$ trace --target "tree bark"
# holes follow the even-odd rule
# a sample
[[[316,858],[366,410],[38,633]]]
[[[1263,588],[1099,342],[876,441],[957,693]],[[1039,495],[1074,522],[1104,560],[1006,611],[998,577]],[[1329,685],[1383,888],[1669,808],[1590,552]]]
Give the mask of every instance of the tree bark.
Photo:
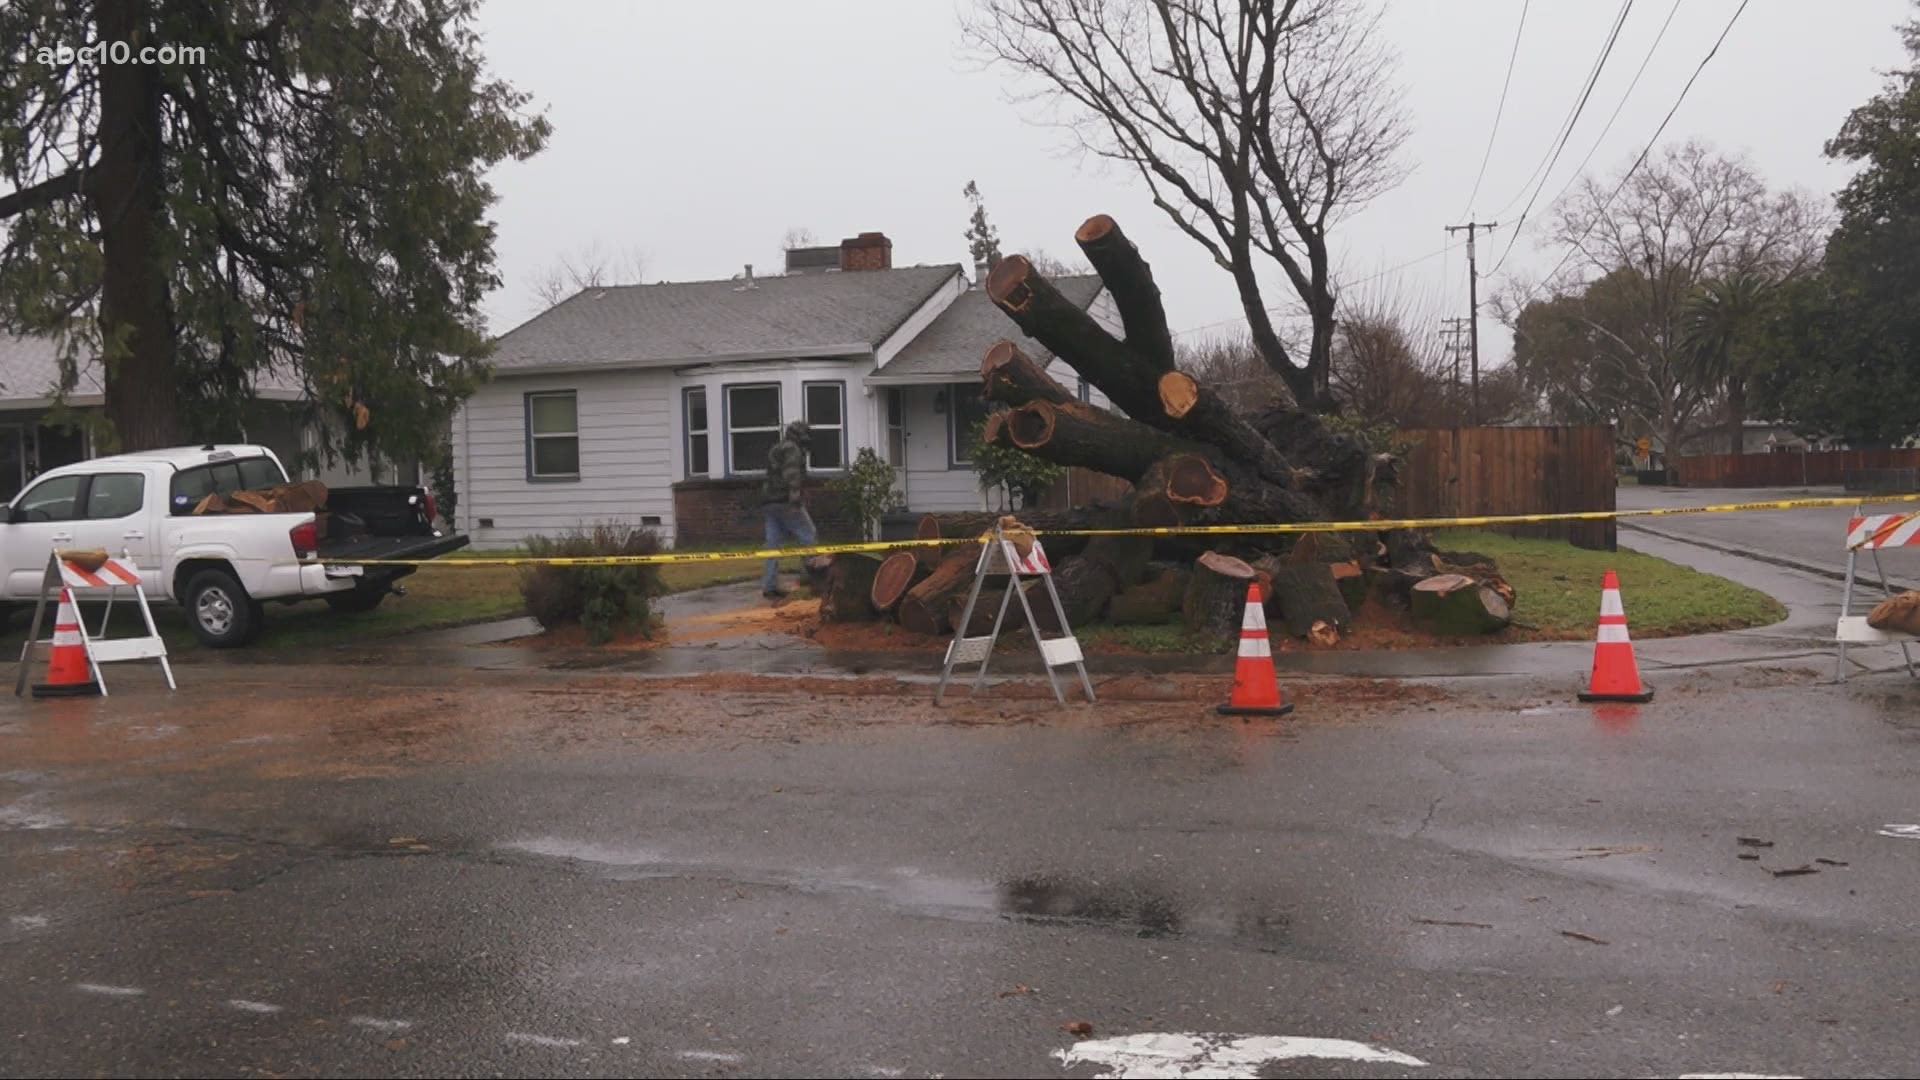
[[[1104,618],[1110,602],[1117,591],[1113,574],[1103,562],[1083,555],[1053,564],[1053,580],[1069,627],[1078,627]],[[1052,606],[1043,595],[1034,595],[1034,613],[1042,631],[1049,634],[1065,633],[1067,628],[1062,627]]]
[[[1237,637],[1241,627],[1249,584],[1256,582],[1256,573],[1250,565],[1240,559],[1217,552],[1206,552],[1197,561],[1181,606],[1183,618],[1190,630],[1212,637]]]
[[[1179,613],[1192,573],[1182,568],[1167,568],[1146,582],[1126,590],[1115,596],[1110,603],[1109,618],[1112,623],[1127,625],[1160,624],[1174,621]]]
[[[877,568],[870,590],[869,599],[876,612],[885,614],[893,611],[907,592],[922,581],[931,570],[917,558],[916,549],[896,552],[888,556]]]
[[[978,598],[971,618],[965,625],[963,633],[968,637],[986,636],[990,632],[1003,600],[1008,604],[1006,621],[1002,626],[1003,633],[1025,627],[1025,613],[1021,610],[1019,597],[1007,598],[1006,589],[983,589]],[[950,596],[948,604],[948,622],[957,631],[961,630],[968,591],[964,589]],[[1022,579],[1021,586],[1037,616],[1041,604],[1045,603],[1045,596],[1035,596],[1033,591],[1037,586],[1037,579]]]
[[[872,602],[872,588],[882,561],[874,556],[860,553],[841,553],[833,556],[821,605],[822,619],[834,622],[869,621],[877,615]]]
[[[105,388],[105,410],[118,450],[133,451],[178,445],[181,441],[178,413],[179,396],[163,259],[157,236],[157,218],[163,210],[160,68],[151,64],[108,64],[99,66],[101,154],[91,183],[94,209],[99,218],[102,259],[100,322],[105,349],[101,372]],[[95,5],[99,39],[104,43],[123,41],[136,50],[151,40],[152,28],[147,0],[123,0]]]
[[[1161,431],[1077,401],[1056,404],[1037,400],[1005,414],[1004,437],[1016,448],[1037,454],[1056,464],[1086,468],[1136,482],[1157,459],[1182,448],[1181,442]]]
[[[978,556],[977,547],[972,551],[961,551],[946,558],[935,571],[900,598],[897,613],[900,625],[907,630],[928,635],[941,635],[950,628],[948,602],[953,595],[971,586]]]
[[[1037,400],[1060,404],[1077,400],[1077,396],[1052,378],[1039,364],[1010,341],[1000,340],[987,350],[982,360],[981,369],[984,396],[989,400],[1019,407]]]
[[[1088,218],[1076,232],[1076,240],[1113,298],[1121,316],[1126,344],[1163,372],[1173,370],[1176,361],[1174,345],[1160,293],[1147,262],[1110,216],[1102,214]]]
[[[1492,633],[1506,627],[1511,621],[1511,607],[1495,589],[1461,574],[1443,574],[1430,577],[1415,584],[1411,592],[1412,611],[1416,625],[1441,635],[1463,635]]]
[[[1288,564],[1273,568],[1272,588],[1280,616],[1290,634],[1297,637],[1311,637],[1317,625],[1333,627],[1336,633],[1351,624],[1351,612],[1329,564],[1328,563]]]

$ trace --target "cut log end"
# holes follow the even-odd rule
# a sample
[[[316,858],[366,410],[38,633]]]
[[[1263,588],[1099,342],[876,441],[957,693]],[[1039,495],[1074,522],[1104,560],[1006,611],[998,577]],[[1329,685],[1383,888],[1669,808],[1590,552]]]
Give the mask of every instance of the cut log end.
[[[1200,399],[1199,383],[1191,376],[1183,372],[1171,371],[1160,376],[1158,383],[1159,398],[1166,416],[1177,420],[1186,417],[1193,409]]]
[[[1165,494],[1172,502],[1201,507],[1218,506],[1225,502],[1229,493],[1229,484],[1204,457],[1193,454],[1180,454],[1167,461]]]
[[[1185,623],[1193,632],[1226,639],[1238,633],[1247,601],[1248,585],[1257,581],[1257,572],[1245,561],[1222,553],[1210,551],[1199,556],[1182,603],[1182,612]]]
[[[1016,254],[1003,257],[995,264],[988,274],[986,287],[989,298],[1004,309],[1013,312],[1024,311],[1032,299],[1034,293],[1027,282],[1034,270],[1031,262],[1024,256]]]
[[[1412,611],[1416,625],[1440,635],[1464,635],[1494,633],[1511,623],[1511,608],[1503,596],[1494,588],[1461,574],[1437,574],[1413,584],[1410,594]]]
[[[1023,406],[1007,414],[992,414],[996,416],[1004,416],[1008,436],[1017,448],[1032,450],[1044,446],[1053,438],[1056,422],[1057,410],[1050,402],[1036,401]]]
[[[919,550],[934,550],[929,548],[896,552],[885,559],[875,572],[869,595],[872,606],[878,613],[891,612],[906,593],[927,575],[928,569],[916,555]]]
[[[1106,214],[1096,214],[1085,221],[1076,231],[1075,236],[1076,242],[1083,244],[1100,241],[1114,231],[1117,226],[1115,219]]]

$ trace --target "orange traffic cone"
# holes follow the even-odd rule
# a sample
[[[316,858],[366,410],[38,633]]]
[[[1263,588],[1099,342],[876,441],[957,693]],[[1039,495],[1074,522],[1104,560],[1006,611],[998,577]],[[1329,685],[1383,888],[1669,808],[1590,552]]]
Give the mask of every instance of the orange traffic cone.
[[[1597,639],[1589,688],[1577,695],[1582,702],[1647,702],[1653,698],[1653,690],[1643,685],[1639,675],[1615,572],[1608,569],[1604,575]]]
[[[94,676],[90,659],[82,636],[79,615],[69,589],[63,588],[56,616],[46,682],[32,686],[32,695],[37,698],[99,695],[101,689]]]
[[[1234,683],[1228,703],[1218,706],[1217,710],[1221,715],[1266,716],[1287,715],[1293,711],[1293,705],[1282,700],[1275,672],[1259,586],[1250,582],[1243,617],[1243,622]]]

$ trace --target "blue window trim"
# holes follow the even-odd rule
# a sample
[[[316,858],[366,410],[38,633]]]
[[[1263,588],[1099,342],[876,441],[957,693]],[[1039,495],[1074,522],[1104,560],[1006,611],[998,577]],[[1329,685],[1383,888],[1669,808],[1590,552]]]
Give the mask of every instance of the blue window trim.
[[[815,468],[809,460],[809,471],[836,475],[847,471],[849,463],[848,406],[845,380],[803,380],[802,385],[802,418],[811,425],[812,421],[806,414],[807,406],[807,389],[816,386],[830,386],[838,389],[840,405],[840,466],[836,468]]]
[[[705,401],[706,427],[702,433],[707,441],[707,470],[696,474],[691,467],[691,441],[693,434],[690,425],[690,402],[693,394],[699,393],[706,397],[708,388],[703,385],[684,387],[682,395],[683,471],[685,479],[703,479],[712,477],[712,438],[714,431],[712,423],[712,401]]]
[[[581,480],[579,456],[580,428],[577,389],[530,391],[523,394],[523,427],[526,482],[535,484],[558,483],[575,483]],[[552,397],[569,396],[574,399],[576,417],[573,437],[576,442],[576,470],[573,474],[535,475],[533,454],[534,440],[531,417],[531,401],[537,397]]]
[[[730,410],[731,392],[736,389],[774,388],[776,392],[776,419],[784,417],[783,388],[781,382],[760,382],[724,384],[721,389],[722,407],[725,475],[729,477],[743,476],[748,477],[765,476],[764,462],[760,469],[746,470],[737,470],[731,457],[732,447],[732,434]],[[711,403],[709,403],[709,416],[711,419]]]

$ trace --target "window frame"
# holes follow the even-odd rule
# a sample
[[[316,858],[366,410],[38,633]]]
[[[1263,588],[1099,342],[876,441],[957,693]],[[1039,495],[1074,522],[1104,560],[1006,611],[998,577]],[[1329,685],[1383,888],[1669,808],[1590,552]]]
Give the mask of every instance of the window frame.
[[[712,477],[712,415],[708,389],[705,385],[685,386],[682,393],[683,469],[684,479],[706,479]],[[694,471],[692,449],[695,434],[706,442],[706,469],[699,471]],[[696,432],[691,425],[692,399],[697,394],[702,398],[704,418],[702,427]]]
[[[971,459],[961,457],[959,440],[963,436],[958,424],[960,393],[970,389],[979,397],[978,384],[952,383],[943,387],[947,394],[948,466],[950,470],[974,468]],[[993,403],[981,399],[982,417],[993,412]]]
[[[885,426],[887,440],[886,444],[887,462],[897,468],[904,469],[906,465],[907,447],[905,422],[906,392],[905,387],[887,387],[884,402],[887,413]],[[893,452],[897,434],[899,453],[896,461]]]
[[[807,455],[807,466],[810,472],[837,474],[846,472],[849,466],[848,419],[848,403],[845,380],[803,380],[802,387],[801,419],[807,423],[816,440],[820,432],[829,430],[837,432],[840,446],[840,465],[832,467],[821,467],[813,465],[811,449]],[[824,426],[814,423],[809,412],[809,390],[815,387],[831,387],[839,393],[839,424]]]
[[[144,472],[104,472],[88,474],[83,490],[84,501],[81,507],[82,513],[72,520],[81,521],[116,521],[137,516],[145,509],[145,483],[148,477]],[[139,486],[139,496],[133,508],[125,513],[110,517],[95,515],[92,504],[99,489],[99,480],[110,477],[130,477],[137,481]]]
[[[766,475],[765,462],[757,469],[739,468],[734,460],[734,437],[735,433],[758,433],[772,431],[778,439],[785,426],[781,419],[784,415],[784,385],[778,381],[757,381],[722,385],[723,422],[725,473],[728,477],[758,477]],[[775,425],[770,428],[758,426],[736,429],[733,424],[731,403],[734,390],[770,389],[775,391]]]
[[[528,391],[523,396],[523,419],[526,480],[530,483],[554,483],[577,482],[581,479],[580,426],[577,389]],[[536,398],[569,398],[573,401],[575,415],[573,431],[569,433],[535,433],[534,428],[534,402]],[[536,442],[542,439],[573,439],[576,448],[574,472],[569,473],[542,473],[537,470]]]
[[[29,482],[9,506],[8,518],[11,523],[22,524],[60,524],[87,520],[82,513],[90,494],[91,474],[81,473],[71,473],[62,476],[42,477]],[[28,518],[15,518],[15,514],[24,511],[25,500],[39,487],[68,480],[76,481],[76,492],[72,501],[72,512],[70,517],[39,520]]]

